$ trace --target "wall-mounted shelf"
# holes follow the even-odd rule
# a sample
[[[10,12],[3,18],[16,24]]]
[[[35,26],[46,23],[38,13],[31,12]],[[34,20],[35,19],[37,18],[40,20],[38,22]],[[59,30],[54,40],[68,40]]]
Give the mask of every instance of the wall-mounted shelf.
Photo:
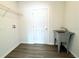
[[[1,4],[0,5],[0,9],[4,11],[5,11],[3,14],[4,16],[5,13],[6,12],[10,12],[20,16],[22,16],[22,14],[13,10],[10,8]]]

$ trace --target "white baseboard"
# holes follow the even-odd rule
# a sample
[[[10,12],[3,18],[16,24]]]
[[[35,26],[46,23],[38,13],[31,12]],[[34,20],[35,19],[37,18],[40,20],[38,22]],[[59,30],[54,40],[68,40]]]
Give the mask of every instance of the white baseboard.
[[[3,58],[6,56],[13,50],[19,45],[22,44],[20,42],[18,43],[13,46],[12,45],[12,49],[11,47],[3,56],[0,57]]]
[[[20,43],[29,44],[45,44],[50,45],[54,45],[54,43],[39,43],[27,42],[22,42]]]
[[[74,57],[79,58],[74,52],[69,50],[69,51]]]
[[[19,45],[22,43],[27,44],[36,44],[32,42],[20,42],[18,43],[13,46],[11,46],[13,47],[9,49],[1,58],[4,58],[6,56]],[[73,52],[69,50],[72,55],[77,58],[79,57]],[[54,45],[54,43],[37,43],[37,44],[42,44]]]
[[[39,43],[27,42],[22,42],[20,43],[29,44],[45,44],[50,45],[54,45],[54,43]],[[70,50],[69,49],[70,53],[75,57],[78,58],[78,57],[75,53]]]
[[[22,42],[20,43],[27,44],[35,44],[32,42]]]

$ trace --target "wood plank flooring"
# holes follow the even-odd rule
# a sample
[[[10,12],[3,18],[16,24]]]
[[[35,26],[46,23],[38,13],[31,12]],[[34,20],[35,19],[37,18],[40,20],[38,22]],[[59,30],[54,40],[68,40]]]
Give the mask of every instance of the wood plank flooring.
[[[19,46],[15,48],[12,52],[8,54],[5,58],[74,58],[72,54],[68,53],[70,54],[67,54],[64,48],[60,48],[62,49],[61,53],[58,53],[57,50],[57,46],[50,45],[36,44],[20,44]]]

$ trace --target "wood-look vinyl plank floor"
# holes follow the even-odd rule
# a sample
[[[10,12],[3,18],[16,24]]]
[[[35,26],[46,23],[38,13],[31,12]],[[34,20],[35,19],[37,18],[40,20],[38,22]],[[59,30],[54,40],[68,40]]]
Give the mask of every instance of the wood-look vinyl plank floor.
[[[19,46],[15,48],[12,52],[8,54],[5,58],[74,58],[74,56],[70,53],[67,54],[65,48],[63,48],[62,46],[61,51],[59,54],[57,51],[57,46],[50,45],[40,44],[20,44]]]

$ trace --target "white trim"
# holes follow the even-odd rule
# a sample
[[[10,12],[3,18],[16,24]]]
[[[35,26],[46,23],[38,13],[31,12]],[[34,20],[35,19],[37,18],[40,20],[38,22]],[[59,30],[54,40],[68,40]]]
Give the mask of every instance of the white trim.
[[[34,42],[22,42],[20,43],[27,44],[34,44]]]
[[[69,50],[69,51],[74,57],[79,58],[73,51]]]
[[[54,45],[54,43],[41,43],[40,41],[40,43],[28,42],[22,42],[20,43],[29,44],[45,44],[50,45]]]
[[[1,58],[3,58],[7,55],[19,45],[22,43],[27,44],[36,44],[32,42],[20,42],[18,43],[13,46],[11,46],[13,47],[9,49]],[[72,55],[77,58],[79,57],[75,54],[75,53],[70,50],[69,50]],[[54,45],[54,43],[36,43],[39,44],[43,44]]]
[[[6,56],[13,50],[19,45],[22,44],[20,42],[18,43],[13,46],[11,47],[13,48],[11,48],[2,56],[0,58],[4,58]]]
[[[50,45],[54,45],[54,43],[39,43],[27,42],[22,42],[20,43],[29,44],[45,44]],[[79,57],[73,52],[74,51],[69,50],[72,55],[77,58]]]

